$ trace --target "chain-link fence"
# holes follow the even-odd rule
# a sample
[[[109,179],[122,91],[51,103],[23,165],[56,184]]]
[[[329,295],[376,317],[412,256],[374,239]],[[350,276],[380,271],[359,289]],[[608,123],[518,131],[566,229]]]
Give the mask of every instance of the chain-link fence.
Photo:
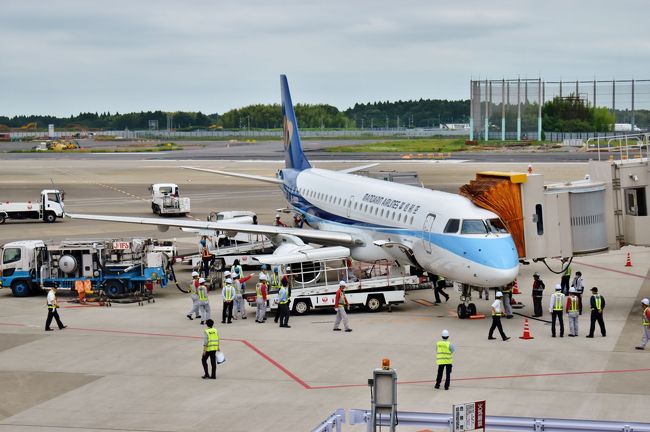
[[[556,97],[577,97],[592,107],[605,107],[615,116],[615,123],[611,132],[638,132],[650,129],[650,80],[630,80],[544,81],[540,79],[471,80],[470,85],[470,97],[471,101],[470,116],[470,140],[541,140],[543,130],[542,117],[542,108],[544,103]],[[585,137],[598,136],[594,131],[582,131]]]

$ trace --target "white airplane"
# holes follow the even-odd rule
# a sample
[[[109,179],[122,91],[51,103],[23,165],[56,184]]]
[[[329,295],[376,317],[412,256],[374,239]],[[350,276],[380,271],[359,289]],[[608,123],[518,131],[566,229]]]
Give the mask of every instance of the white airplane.
[[[367,262],[386,260],[413,265],[423,270],[463,284],[461,299],[468,308],[472,288],[497,287],[511,283],[518,275],[519,261],[516,246],[503,223],[496,214],[476,206],[468,199],[459,195],[359,176],[351,173],[376,164],[335,171],[313,168],[303,152],[286,76],[281,75],[282,106],[284,125],[285,168],[280,170],[275,178],[189,167],[183,168],[279,184],[292,210],[301,214],[306,223],[313,229],[283,228],[272,226],[240,224],[229,222],[209,222],[131,217],[67,214],[72,218],[157,225],[162,232],[171,226],[207,230],[235,231],[267,235],[277,247],[271,258],[259,260],[263,263],[284,264],[297,261],[320,260],[344,256]],[[304,242],[326,245],[317,249]]]

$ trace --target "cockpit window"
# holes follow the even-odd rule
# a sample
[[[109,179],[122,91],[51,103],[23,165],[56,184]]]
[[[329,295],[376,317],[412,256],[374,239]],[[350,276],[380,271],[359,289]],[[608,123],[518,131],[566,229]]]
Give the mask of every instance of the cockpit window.
[[[444,233],[457,233],[459,229],[460,225],[460,220],[458,219],[450,219],[447,223],[444,229]]]
[[[486,220],[486,224],[488,228],[491,233],[508,233],[508,232],[502,220],[498,218],[494,218],[496,219],[490,219]]]
[[[463,220],[461,231],[461,234],[487,234],[487,228],[482,220],[474,220],[471,219],[467,220]]]

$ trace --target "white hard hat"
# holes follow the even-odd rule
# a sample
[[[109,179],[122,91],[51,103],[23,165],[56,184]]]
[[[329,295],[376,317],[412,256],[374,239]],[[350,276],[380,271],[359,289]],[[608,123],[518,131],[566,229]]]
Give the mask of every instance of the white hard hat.
[[[225,272],[224,270],[223,276],[225,276],[226,277],[231,275],[231,272],[227,270]]]
[[[195,271],[193,271],[191,275],[193,277],[195,277],[199,276],[199,273]]]
[[[645,299],[642,299],[641,303],[647,306],[650,306],[650,300],[647,298],[643,298]]]
[[[578,291],[574,288],[576,287],[570,287],[569,292],[571,293],[575,293]]]
[[[449,337],[449,333],[447,329],[443,329],[445,330],[442,330],[441,335],[443,338],[447,338]]]
[[[342,280],[339,282],[339,286],[345,286],[348,284],[344,281]]]
[[[206,282],[205,278],[199,278],[199,283],[204,283]]]
[[[267,276],[265,274],[261,273],[260,272],[259,279],[261,281],[265,281],[267,280]]]
[[[562,289],[561,284],[556,284],[555,287],[556,292],[557,290],[561,290]]]
[[[275,216],[276,218],[280,218],[281,217],[280,214],[276,214]]]
[[[498,298],[503,296],[502,292],[498,291],[497,291],[495,295],[495,297],[497,297]]]
[[[227,278],[225,281],[226,283],[231,284],[233,282],[231,278]]]

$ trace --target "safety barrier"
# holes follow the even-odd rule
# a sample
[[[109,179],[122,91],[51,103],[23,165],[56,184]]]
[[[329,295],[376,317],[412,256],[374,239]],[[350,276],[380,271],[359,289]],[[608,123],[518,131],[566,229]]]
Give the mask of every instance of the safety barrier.
[[[650,432],[650,423],[640,423],[609,421],[575,420],[565,419],[554,419],[523,417],[485,416],[485,430],[491,430],[509,431],[564,432],[586,431],[595,432]],[[408,412],[401,412],[397,411],[398,426],[423,426],[453,430],[452,418],[451,414]],[[348,412],[350,425],[367,424],[370,432],[371,424],[371,410],[352,409]],[[378,425],[389,425],[389,415],[381,415]],[[320,431],[325,431],[329,429],[313,429]],[[339,409],[337,413],[345,410]]]
[[[345,409],[338,409],[333,413],[326,419],[316,428],[312,429],[312,432],[330,432],[336,429],[336,432],[342,432],[342,427],[345,423]]]

